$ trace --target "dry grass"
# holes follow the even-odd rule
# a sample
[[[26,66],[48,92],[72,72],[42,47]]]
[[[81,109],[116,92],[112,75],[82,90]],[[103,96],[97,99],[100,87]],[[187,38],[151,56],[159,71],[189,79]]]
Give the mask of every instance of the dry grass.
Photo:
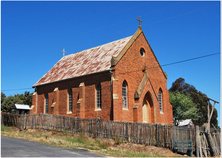
[[[177,156],[177,157],[181,155],[179,155],[174,153],[167,149],[163,148],[158,148],[153,146],[149,146],[127,143],[122,143],[116,138],[115,140],[111,140],[94,138],[87,137],[81,134],[75,134],[67,132],[57,132],[53,130],[52,131],[35,129],[30,129],[22,131],[20,131],[16,128],[2,127],[6,129],[5,130],[1,130],[1,135],[11,137],[26,139],[30,141],[45,143],[46,144],[56,146],[73,149],[86,149],[91,152],[101,155],[105,156],[124,157],[162,157],[169,156],[167,157]]]

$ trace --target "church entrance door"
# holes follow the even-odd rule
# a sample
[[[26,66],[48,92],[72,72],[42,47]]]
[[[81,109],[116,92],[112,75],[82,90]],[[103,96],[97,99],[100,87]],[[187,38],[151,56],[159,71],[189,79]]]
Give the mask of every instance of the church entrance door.
[[[150,93],[151,92],[147,92],[144,98],[143,103],[142,112],[143,110],[143,122],[146,123],[154,123],[154,105],[152,97]]]

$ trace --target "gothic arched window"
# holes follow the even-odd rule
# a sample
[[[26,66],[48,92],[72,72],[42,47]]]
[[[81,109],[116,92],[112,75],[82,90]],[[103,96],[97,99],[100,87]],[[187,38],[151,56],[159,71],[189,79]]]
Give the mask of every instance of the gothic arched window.
[[[99,82],[96,86],[96,107],[97,109],[101,109],[101,85]]]
[[[48,111],[48,93],[46,93],[45,96],[45,112],[47,115]]]
[[[125,80],[122,85],[122,98],[123,108],[128,108],[128,100],[127,97],[128,99],[127,88],[127,83]]]
[[[68,92],[68,111],[72,111],[72,99],[73,101],[72,93],[72,89],[70,88]]]
[[[159,108],[162,113],[163,111],[163,104],[162,91],[163,90],[159,89]]]

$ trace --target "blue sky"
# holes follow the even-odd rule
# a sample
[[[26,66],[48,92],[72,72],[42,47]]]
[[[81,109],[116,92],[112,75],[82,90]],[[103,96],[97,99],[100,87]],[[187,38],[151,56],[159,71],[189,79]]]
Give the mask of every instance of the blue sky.
[[[28,91],[33,92],[32,86],[48,71],[52,68],[55,63],[61,59],[63,55],[61,51],[65,48],[67,55],[116,40],[133,35],[136,31],[138,27],[138,21],[136,20],[140,15],[142,22],[142,29],[156,56],[161,65],[212,54],[214,55],[199,59],[166,66],[163,66],[163,70],[167,72],[168,78],[168,90],[174,81],[180,77],[184,78],[186,82],[194,86],[200,91],[215,100],[221,102],[220,97],[220,40],[221,34],[220,29],[220,9],[221,5],[219,1],[210,2],[206,1],[166,1],[162,2],[158,1],[142,1],[138,2],[122,1],[83,1],[79,2],[75,1],[68,1],[64,2],[58,1],[38,1],[34,2],[30,1],[21,2],[1,1],[1,89],[7,96],[11,95],[24,93],[24,91]],[[220,104],[216,104],[219,116],[218,120],[220,124]]]

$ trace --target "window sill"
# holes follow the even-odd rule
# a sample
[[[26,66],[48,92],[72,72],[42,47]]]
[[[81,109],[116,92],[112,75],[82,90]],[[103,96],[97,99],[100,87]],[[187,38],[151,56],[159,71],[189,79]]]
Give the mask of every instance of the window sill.
[[[99,108],[97,109],[94,110],[96,111],[103,111]]]
[[[70,111],[68,112],[66,113],[68,114],[72,114],[72,112]]]
[[[130,110],[127,108],[123,108],[123,110]]]
[[[164,114],[161,110],[160,113],[160,114]]]

